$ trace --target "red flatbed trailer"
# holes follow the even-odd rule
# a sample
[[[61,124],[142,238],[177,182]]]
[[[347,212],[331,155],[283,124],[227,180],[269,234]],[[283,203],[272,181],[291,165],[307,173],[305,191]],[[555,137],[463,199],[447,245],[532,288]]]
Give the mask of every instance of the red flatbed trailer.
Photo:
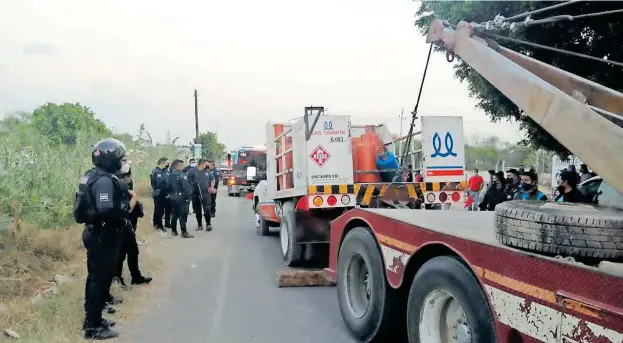
[[[367,245],[359,239],[372,238],[374,245],[368,246],[370,256],[363,256],[369,260],[369,279],[387,283],[384,287],[386,310],[394,313],[381,315],[381,305],[377,303],[379,315],[384,316],[407,313],[408,303],[414,300],[408,294],[411,289],[421,292],[422,288],[413,288],[417,278],[445,275],[443,268],[463,267],[467,272],[456,280],[457,291],[453,295],[459,303],[470,304],[474,312],[481,311],[485,320],[491,320],[494,326],[482,328],[482,340],[471,340],[471,342],[604,342],[623,343],[623,273],[601,269],[508,247],[500,243],[494,236],[495,212],[454,212],[450,214],[436,211],[417,211],[398,209],[390,211],[379,209],[353,209],[331,223],[330,264],[326,271],[330,278],[339,283],[344,281],[348,274],[347,270],[338,270],[339,249],[346,237],[355,238],[355,244]],[[391,328],[384,329],[400,336],[406,332],[405,325],[410,318],[398,315]],[[384,330],[366,323],[362,328],[360,339],[366,340],[376,331]],[[445,342],[430,336],[426,343]],[[426,275],[417,276],[427,263]],[[398,337],[384,336],[388,343]],[[374,262],[383,264],[372,267]]]
[[[623,261],[623,212],[620,208],[535,201],[511,201],[497,205],[496,212],[418,211],[403,209],[353,209],[331,222],[328,277],[336,282],[340,310],[347,328],[361,342],[395,343],[406,339],[409,343],[509,343],[524,342],[571,343],[623,343],[623,264],[606,261]],[[623,94],[549,65],[511,51],[479,36],[485,26],[461,21],[455,28],[437,18],[430,26],[427,42],[440,42],[478,72],[553,136],[594,169],[618,191],[622,193],[623,147]],[[574,256],[585,263],[577,262],[568,256]]]

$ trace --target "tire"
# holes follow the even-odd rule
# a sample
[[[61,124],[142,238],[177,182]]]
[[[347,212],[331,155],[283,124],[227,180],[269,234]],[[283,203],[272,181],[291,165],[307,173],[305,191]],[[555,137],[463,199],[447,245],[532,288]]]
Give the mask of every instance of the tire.
[[[231,197],[233,196],[233,193],[228,193],[228,196]]]
[[[455,257],[445,256],[439,256],[427,261],[416,274],[410,288],[407,304],[407,327],[409,343],[422,343],[452,341],[448,339],[441,339],[441,335],[461,335],[464,339],[457,339],[458,342],[497,342],[494,320],[486,297],[477,280],[466,266]],[[450,330],[439,330],[439,317],[453,307],[445,299],[459,304],[465,314],[461,321],[451,320],[447,325],[452,327],[458,323],[458,327]],[[467,331],[472,339],[465,339]],[[435,310],[439,311],[436,316]]]
[[[259,225],[256,225],[256,233],[261,236],[265,236],[269,234],[269,227],[268,223],[265,218],[260,215],[257,204],[256,202],[255,208],[255,212],[256,216],[259,216]]]
[[[286,266],[297,266],[302,260],[302,245],[296,243],[296,223],[294,211],[294,205],[292,201],[288,201],[283,204],[282,209],[283,214],[281,219],[280,228],[280,240],[282,251],[282,253]]]
[[[351,334],[359,341],[367,343],[376,342],[401,342],[406,331],[404,327],[404,307],[400,309],[397,291],[391,288],[386,280],[385,270],[382,257],[375,239],[368,229],[358,226],[347,234],[340,248],[338,260],[337,286],[338,300],[342,317]],[[361,263],[363,263],[368,272],[367,283],[359,277],[361,273]],[[366,297],[362,292],[367,293]]]
[[[623,259],[623,211],[599,206],[584,204],[546,202],[538,201],[513,201],[502,203],[496,206],[496,224],[495,231],[496,239],[503,244],[527,250],[555,255],[563,255],[578,258],[592,258],[604,260],[619,261]]]

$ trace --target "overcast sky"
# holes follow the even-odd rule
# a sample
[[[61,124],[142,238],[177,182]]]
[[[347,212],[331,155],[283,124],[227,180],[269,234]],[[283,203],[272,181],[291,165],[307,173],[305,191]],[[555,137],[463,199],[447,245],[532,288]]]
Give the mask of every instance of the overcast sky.
[[[2,0],[0,7],[0,114],[21,110],[31,110],[45,102],[79,102],[91,107],[99,118],[115,130],[135,133],[142,122],[156,140],[164,141],[168,130],[184,144],[194,138],[193,89],[199,90],[199,129],[216,131],[229,148],[264,143],[264,125],[267,120],[284,121],[301,115],[305,105],[325,106],[330,114],[351,114],[354,123],[386,122],[397,134],[400,129],[399,113],[402,107],[408,114],[415,103],[428,47],[412,23],[417,4],[409,0],[327,0],[299,1],[285,0],[239,1],[191,0],[102,0],[98,1],[60,0]],[[451,66],[442,54],[433,54],[419,112],[423,115],[464,115],[466,135],[496,135],[513,142],[520,138],[516,123],[491,124],[468,97],[466,86],[453,79]],[[410,119],[404,121],[405,132]]]

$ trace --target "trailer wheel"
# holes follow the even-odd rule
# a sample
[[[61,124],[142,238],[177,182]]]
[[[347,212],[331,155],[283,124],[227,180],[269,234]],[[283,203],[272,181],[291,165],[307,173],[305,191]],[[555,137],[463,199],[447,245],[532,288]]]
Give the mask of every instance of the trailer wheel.
[[[554,255],[564,255],[579,258],[597,258],[603,260],[613,260],[617,261],[623,259],[623,245],[615,242],[623,242],[623,211],[599,206],[584,204],[546,202],[539,201],[514,201],[502,203],[496,206],[496,226],[495,231],[496,239],[506,245],[532,251],[547,253]]]
[[[372,234],[366,228],[357,227],[347,234],[340,248],[338,260],[337,287],[339,304],[342,317],[348,329],[359,341],[367,343],[374,342],[390,342],[405,331],[397,329],[391,325],[396,325],[400,328],[401,321],[393,317],[404,313],[395,308],[397,299],[396,291],[391,288],[386,281],[383,261],[376,242]],[[395,336],[390,336],[391,332]]]
[[[302,245],[296,243],[296,223],[294,209],[294,205],[292,201],[288,201],[283,204],[282,209],[283,213],[280,224],[280,239],[283,257],[286,265],[289,266],[294,266],[300,262],[302,258]]]
[[[477,280],[468,268],[455,257],[441,256],[427,261],[416,274],[410,288],[407,306],[407,327],[409,343],[438,343],[455,342],[460,343],[483,342],[497,342],[493,318],[486,297]]]

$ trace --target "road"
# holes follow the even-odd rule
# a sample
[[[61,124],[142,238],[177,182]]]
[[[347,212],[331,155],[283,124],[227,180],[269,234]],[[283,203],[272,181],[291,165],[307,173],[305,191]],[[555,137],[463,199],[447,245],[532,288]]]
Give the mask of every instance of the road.
[[[149,308],[138,319],[136,324],[121,326],[120,331],[130,343],[170,343],[176,341],[187,343],[251,343],[296,343],[315,342],[347,343],[356,342],[349,335],[344,326],[338,309],[335,287],[307,288],[276,288],[276,272],[284,267],[281,257],[278,235],[264,237],[256,235],[250,201],[243,198],[228,197],[224,189],[220,189],[217,204],[217,217],[213,219],[214,230],[210,232],[200,231],[195,233],[196,221],[193,214],[189,220],[189,231],[195,235],[195,239],[183,239],[176,237],[167,240],[171,258],[166,262],[173,267],[165,278],[155,280],[155,285],[149,285],[162,288],[150,303]]]

